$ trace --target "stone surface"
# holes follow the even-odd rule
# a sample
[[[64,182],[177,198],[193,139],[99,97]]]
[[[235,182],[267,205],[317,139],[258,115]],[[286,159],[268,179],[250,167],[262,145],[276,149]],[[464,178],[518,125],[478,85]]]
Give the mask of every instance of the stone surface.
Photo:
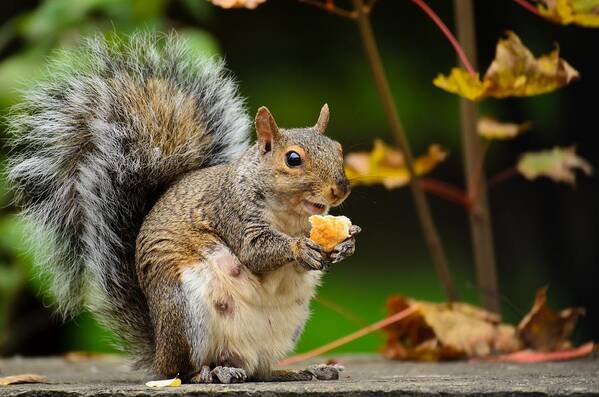
[[[152,378],[140,371],[132,371],[123,359],[116,357],[105,357],[89,359],[74,357],[68,360],[61,358],[45,358],[35,359],[13,358],[0,360],[0,376],[27,373],[46,375],[52,384],[44,384],[0,386],[0,396],[36,396],[72,397],[98,395],[107,396],[208,395],[222,394],[228,396],[377,396],[381,395],[430,396],[486,395],[491,396],[530,396],[534,395],[577,396],[599,395],[599,359],[585,359],[567,362],[530,364],[480,363],[404,363],[385,360],[375,355],[355,355],[336,358],[347,368],[338,381],[322,381],[279,383],[251,383],[227,385],[185,385],[175,388],[150,389],[143,384]]]

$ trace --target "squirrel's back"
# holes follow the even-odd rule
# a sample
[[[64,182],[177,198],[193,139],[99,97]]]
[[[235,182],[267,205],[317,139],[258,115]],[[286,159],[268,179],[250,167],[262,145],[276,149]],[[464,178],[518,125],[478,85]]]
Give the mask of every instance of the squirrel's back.
[[[124,40],[91,39],[80,49],[64,54],[51,65],[47,80],[38,83],[24,93],[24,99],[15,109],[9,120],[13,134],[14,151],[9,166],[9,176],[15,188],[16,200],[35,227],[43,231],[43,240],[51,243],[39,255],[40,264],[51,277],[60,310],[64,313],[74,312],[88,302],[89,291],[100,295],[94,310],[145,357],[151,356],[152,332],[147,313],[147,304],[139,288],[133,263],[136,237],[144,216],[164,189],[181,175],[191,170],[229,161],[246,148],[250,123],[235,83],[227,74],[222,62],[207,58],[197,59],[175,35],[136,34]]]

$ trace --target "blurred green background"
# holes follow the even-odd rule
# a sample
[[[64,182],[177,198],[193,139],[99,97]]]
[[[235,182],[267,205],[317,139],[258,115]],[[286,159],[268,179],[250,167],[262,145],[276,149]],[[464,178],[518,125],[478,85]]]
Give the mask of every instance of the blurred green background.
[[[7,0],[0,5],[0,113],[3,117],[19,99],[18,90],[43,73],[47,56],[56,49],[76,46],[84,35],[100,32],[125,34],[139,29],[178,30],[199,53],[223,55],[239,81],[252,113],[260,105],[268,105],[282,127],[313,124],[324,101],[332,108],[328,134],[341,141],[346,151],[369,150],[374,137],[392,140],[362,49],[355,24],[292,0],[272,0],[254,10],[221,10],[202,0]],[[515,323],[528,311],[538,286],[549,285],[550,304],[557,308],[573,305],[587,306],[588,316],[580,321],[575,340],[599,339],[598,263],[599,187],[596,178],[580,177],[575,189],[543,180],[528,182],[518,177],[498,187],[490,195],[504,317]],[[385,316],[384,300],[394,292],[421,299],[442,301],[444,297],[421,235],[408,189],[386,191],[381,187],[358,187],[339,211],[363,227],[355,256],[332,269],[319,292],[322,302],[314,302],[312,316],[297,351],[311,349]],[[491,175],[513,165],[521,152],[577,143],[578,152],[597,166],[599,59],[596,55],[599,30],[554,25],[531,14],[512,1],[475,1],[479,62],[483,71],[493,58],[496,41],[506,29],[514,30],[535,54],[546,53],[558,42],[564,58],[580,71],[582,80],[554,93],[532,98],[485,101],[481,113],[512,121],[534,121],[534,130],[513,141],[493,144],[486,167]],[[371,16],[397,105],[416,154],[424,152],[430,143],[440,143],[452,154],[433,174],[438,178],[463,185],[457,97],[437,89],[430,83],[438,72],[447,72],[455,63],[454,51],[435,26],[409,1],[380,0]],[[52,298],[46,295],[43,281],[35,275],[23,225],[16,216],[5,181],[0,178],[0,354],[44,355],[76,350],[111,352],[109,333],[100,329],[87,313],[64,323],[52,313]],[[430,200],[460,292],[465,301],[478,303],[467,218],[462,209],[433,196]],[[382,345],[382,334],[374,334],[342,347],[338,351],[374,351]],[[430,0],[430,4],[452,28],[453,14],[450,1]],[[331,301],[354,313],[360,320],[349,320],[322,303]],[[2,120],[0,163],[6,163],[5,125]]]

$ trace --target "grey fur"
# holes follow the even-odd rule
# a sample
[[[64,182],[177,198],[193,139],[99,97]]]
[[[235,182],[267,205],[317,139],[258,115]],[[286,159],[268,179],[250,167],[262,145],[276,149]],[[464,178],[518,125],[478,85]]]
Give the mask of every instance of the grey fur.
[[[212,59],[194,59],[176,35],[162,36],[143,33],[109,44],[100,37],[88,40],[82,48],[67,54],[68,63],[53,61],[47,78],[24,93],[24,99],[14,110],[9,120],[13,138],[13,154],[9,164],[9,177],[15,189],[17,203],[49,244],[41,250],[38,262],[44,273],[51,275],[59,309],[65,315],[75,313],[85,305],[93,308],[102,320],[128,342],[142,361],[151,359],[154,337],[144,294],[140,292],[134,264],[135,240],[143,218],[160,194],[179,176],[191,170],[232,160],[247,147],[250,122],[234,81],[228,75],[221,61]],[[145,135],[148,129],[144,123],[153,116],[132,113],[123,90],[114,89],[132,81],[144,87],[152,79],[157,79],[182,92],[183,98],[192,97],[195,104],[193,118],[196,124],[195,132],[167,154]],[[171,130],[163,129],[164,140],[169,142]],[[205,133],[212,139],[208,144],[200,139]],[[182,99],[174,96],[165,99],[175,101]],[[98,299],[90,299],[91,294],[99,294]]]

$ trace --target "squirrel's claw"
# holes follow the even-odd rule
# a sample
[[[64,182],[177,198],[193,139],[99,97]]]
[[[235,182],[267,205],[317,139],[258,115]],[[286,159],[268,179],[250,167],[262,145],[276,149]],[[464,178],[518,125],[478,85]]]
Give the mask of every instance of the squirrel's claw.
[[[352,236],[352,237],[358,234],[362,231],[361,227],[357,225],[351,225],[349,231],[350,236]]]
[[[200,371],[194,375],[189,379],[189,383],[196,384],[208,384],[213,383],[214,380],[209,366],[205,365],[203,365]]]
[[[216,366],[211,372],[212,377],[216,379],[221,383],[225,384],[234,383],[244,383],[247,379],[247,375],[244,369],[238,368],[230,367]]]
[[[349,232],[350,236],[345,240],[336,246],[330,254],[330,258],[332,263],[337,263],[343,260],[352,255],[355,251],[355,240],[354,236],[361,232],[361,228],[356,225],[351,225]]]
[[[296,252],[295,256],[298,263],[307,270],[324,270],[328,262],[328,258],[324,254],[320,246],[311,240],[305,237],[297,239]]]
[[[313,365],[305,369],[304,371],[313,375],[316,379],[321,380],[335,380],[339,379],[339,373],[344,370],[344,366],[338,365],[316,364],[318,365]]]

